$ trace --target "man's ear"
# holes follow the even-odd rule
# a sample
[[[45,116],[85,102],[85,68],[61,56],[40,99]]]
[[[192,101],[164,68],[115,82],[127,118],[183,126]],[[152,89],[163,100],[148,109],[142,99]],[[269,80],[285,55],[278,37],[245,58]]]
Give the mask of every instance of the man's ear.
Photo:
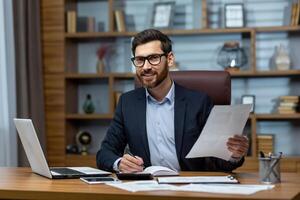
[[[175,56],[173,52],[169,52],[167,57],[167,61],[168,65],[169,68],[174,66],[175,62]]]

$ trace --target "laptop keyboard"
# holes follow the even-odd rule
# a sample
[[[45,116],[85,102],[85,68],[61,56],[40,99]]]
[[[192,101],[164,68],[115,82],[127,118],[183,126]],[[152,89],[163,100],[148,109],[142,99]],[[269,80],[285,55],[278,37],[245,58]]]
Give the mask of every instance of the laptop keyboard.
[[[51,168],[51,172],[52,170],[53,172],[58,173],[64,175],[84,175],[84,173],[74,170],[67,168]]]

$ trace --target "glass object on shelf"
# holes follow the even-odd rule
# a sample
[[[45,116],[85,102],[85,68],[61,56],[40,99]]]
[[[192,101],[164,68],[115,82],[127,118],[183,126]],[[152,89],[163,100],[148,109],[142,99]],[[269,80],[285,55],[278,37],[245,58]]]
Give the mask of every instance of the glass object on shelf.
[[[229,71],[239,71],[241,67],[247,63],[247,57],[243,48],[241,46],[240,48],[239,42],[235,41],[230,41],[232,42],[225,42],[223,46],[221,48],[218,53],[217,62],[220,65],[226,70]]]
[[[90,94],[87,94],[86,97],[85,101],[83,105],[83,110],[86,114],[90,114],[94,113],[95,109],[94,103],[92,102],[92,98]]]
[[[280,70],[289,70],[290,68],[290,64],[291,62],[290,57],[286,48],[281,44],[279,46],[275,46],[274,51],[274,53],[272,57],[271,58],[271,69]]]
[[[76,135],[76,140],[77,144],[80,148],[80,151],[81,155],[88,155],[88,148],[91,143],[92,139],[92,137],[90,133],[86,131],[79,131]]]

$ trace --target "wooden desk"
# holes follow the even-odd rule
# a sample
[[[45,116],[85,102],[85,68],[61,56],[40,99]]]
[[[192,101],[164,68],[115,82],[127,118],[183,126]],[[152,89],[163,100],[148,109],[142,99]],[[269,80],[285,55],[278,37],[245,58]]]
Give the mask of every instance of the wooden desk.
[[[286,173],[282,174],[282,183],[276,185],[275,189],[259,192],[253,195],[235,195],[215,194],[192,192],[157,191],[147,192],[139,192],[133,193],[110,187],[106,185],[89,185],[77,179],[51,180],[32,173],[29,168],[0,168],[0,199],[56,199],[83,199],[87,200],[90,199],[129,200],[153,200],[171,200],[208,199],[300,199],[300,174],[294,173]],[[238,178],[241,183],[258,184],[258,178],[257,173],[239,173]],[[210,175],[214,174],[219,175],[223,175],[216,173],[184,172],[183,175]]]

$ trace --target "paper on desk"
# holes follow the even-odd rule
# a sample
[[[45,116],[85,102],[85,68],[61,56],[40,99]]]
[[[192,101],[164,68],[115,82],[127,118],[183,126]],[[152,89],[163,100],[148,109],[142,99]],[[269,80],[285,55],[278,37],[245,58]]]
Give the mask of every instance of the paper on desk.
[[[238,180],[231,176],[179,176],[177,177],[159,177],[158,180],[159,183],[181,183],[179,184],[188,183],[227,183],[238,183]]]
[[[131,181],[133,182],[117,183],[106,183],[107,185],[121,189],[132,192],[145,191],[164,190],[178,190],[178,187],[174,185],[164,184],[158,184],[157,181]]]
[[[230,194],[250,195],[260,191],[267,190],[274,188],[274,185],[253,185],[235,184],[187,184],[189,185],[179,186],[179,187],[181,191],[201,192],[215,193]]]
[[[245,104],[241,105],[234,105],[214,106],[200,135],[196,142],[185,158],[207,157],[211,157],[209,156],[220,158],[225,160],[229,160],[232,154],[227,148],[227,145],[226,145],[228,138],[236,134],[242,134],[245,125],[249,116],[252,104]]]

